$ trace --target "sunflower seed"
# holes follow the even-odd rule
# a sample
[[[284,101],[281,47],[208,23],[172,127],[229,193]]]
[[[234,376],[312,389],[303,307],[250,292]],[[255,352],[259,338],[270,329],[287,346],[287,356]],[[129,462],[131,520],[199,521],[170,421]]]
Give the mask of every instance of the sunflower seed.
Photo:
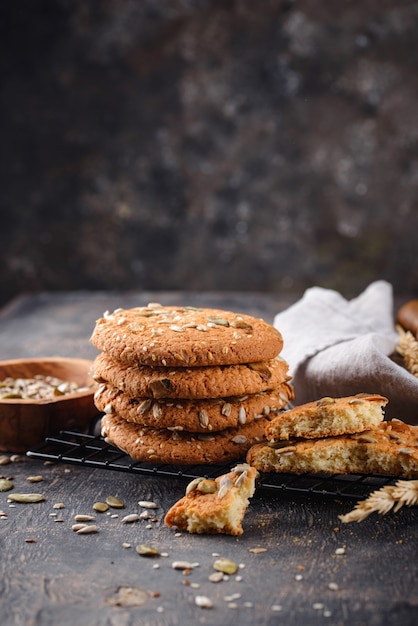
[[[223,476],[220,481],[219,486],[219,488],[217,496],[219,499],[222,499],[232,487],[232,483],[231,479],[227,476]]]
[[[88,522],[94,520],[94,517],[90,515],[86,514],[78,514],[74,516],[74,520],[77,522]]]
[[[76,531],[76,533],[80,535],[83,534],[92,534],[98,532],[98,527],[95,525],[84,525],[83,527]]]
[[[130,514],[121,519],[121,523],[132,523],[137,521],[140,519],[139,515],[134,513],[135,514]]]
[[[158,505],[153,501],[148,501],[142,500],[138,502],[138,505],[146,509],[154,509],[158,508]]]
[[[211,600],[206,596],[201,595],[197,595],[195,598],[195,605],[201,608],[207,608],[205,609],[213,608],[213,604]]]
[[[207,427],[209,424],[209,418],[208,414],[206,410],[202,409],[203,410],[199,410],[198,415],[199,425],[203,428],[207,428]]]

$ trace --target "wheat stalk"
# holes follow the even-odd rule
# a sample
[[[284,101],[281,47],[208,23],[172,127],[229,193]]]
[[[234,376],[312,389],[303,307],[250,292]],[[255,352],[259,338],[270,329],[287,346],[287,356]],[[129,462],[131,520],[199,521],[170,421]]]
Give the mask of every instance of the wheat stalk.
[[[399,341],[396,350],[399,355],[403,357],[405,366],[414,376],[418,377],[418,341],[410,331],[405,331],[402,327],[398,326],[397,329],[399,336]]]
[[[396,512],[404,505],[411,506],[418,504],[418,480],[398,480],[395,485],[389,485],[371,493],[368,498],[357,503],[352,511],[344,515],[339,516],[340,521],[347,523],[355,521],[360,522],[367,518],[371,513],[376,512],[383,515],[387,513],[392,509]]]

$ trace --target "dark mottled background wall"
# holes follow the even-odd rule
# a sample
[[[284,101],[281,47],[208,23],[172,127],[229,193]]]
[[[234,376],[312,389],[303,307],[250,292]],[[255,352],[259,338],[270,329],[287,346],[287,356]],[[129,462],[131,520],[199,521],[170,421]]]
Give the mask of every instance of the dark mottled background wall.
[[[314,284],[335,288],[347,295],[355,295],[374,279],[387,278],[399,293],[418,292],[418,6],[415,1],[391,0],[334,1],[240,0],[3,0],[1,7],[1,146],[0,191],[1,213],[0,246],[1,303],[27,290],[136,289],[250,290],[297,293]]]

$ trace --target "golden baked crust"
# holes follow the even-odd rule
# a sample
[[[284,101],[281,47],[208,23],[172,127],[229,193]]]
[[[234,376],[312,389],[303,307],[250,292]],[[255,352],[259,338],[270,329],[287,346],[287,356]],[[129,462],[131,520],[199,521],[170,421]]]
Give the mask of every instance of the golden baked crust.
[[[354,473],[367,473],[388,475],[409,478],[418,478],[418,427],[410,425],[396,419],[386,422],[381,422],[375,429],[361,433],[309,440],[305,439],[254,445],[247,454],[247,462],[258,470],[264,472],[317,473],[339,474]]]
[[[97,348],[116,360],[131,364],[172,367],[227,365],[270,360],[279,354],[283,346],[283,340],[279,331],[264,321],[247,315],[215,309],[198,309],[191,307],[162,306],[157,304],[149,304],[148,306],[129,309],[117,309],[112,314],[107,313],[97,321],[90,340]]]
[[[216,464],[231,461],[237,461],[244,458],[249,448],[254,444],[264,440],[264,432],[269,417],[263,417],[251,423],[235,428],[230,428],[214,433],[193,433],[175,430],[147,428],[129,422],[116,414],[106,414],[101,420],[102,435],[106,440],[127,453],[132,459],[143,462],[150,462],[160,464],[179,464],[183,465],[198,464]]]
[[[130,365],[112,359],[107,355],[101,352],[96,358],[93,365],[93,378],[100,383],[105,382],[124,391],[129,397],[160,398],[192,398],[196,399],[213,398],[251,394],[274,389],[283,382],[289,380],[288,371],[288,364],[280,357],[263,362],[234,365],[197,367],[155,367],[143,365]]]
[[[249,499],[255,491],[255,483],[258,473],[255,469],[246,464],[239,464],[228,473],[213,479],[195,479],[187,486],[186,495],[177,502],[170,508],[165,517],[165,524],[185,532],[203,534],[222,534],[239,535],[243,534],[242,522],[249,503]]]
[[[282,412],[270,421],[266,429],[266,439],[271,440],[276,440],[294,438],[307,438],[311,439],[359,432],[375,428],[384,418],[383,408],[388,404],[388,399],[378,394],[361,393],[356,395],[338,398],[327,397],[295,407],[290,410]]]
[[[95,404],[99,411],[110,413],[114,412],[130,422],[144,426],[156,428],[169,428],[194,432],[213,432],[232,427],[236,427],[253,422],[264,415],[271,415],[285,406],[293,397],[293,389],[288,383],[284,383],[277,390],[242,396],[211,399],[171,399],[131,398],[125,393],[114,387],[101,386],[95,395]]]

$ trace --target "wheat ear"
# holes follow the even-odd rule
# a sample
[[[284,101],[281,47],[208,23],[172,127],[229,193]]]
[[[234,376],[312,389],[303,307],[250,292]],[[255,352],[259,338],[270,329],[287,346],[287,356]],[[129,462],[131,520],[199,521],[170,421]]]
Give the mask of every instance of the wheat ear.
[[[403,505],[412,506],[418,504],[418,480],[398,480],[395,485],[389,485],[371,493],[368,498],[357,503],[352,511],[344,515],[339,516],[340,521],[347,523],[355,521],[360,522],[367,518],[371,513],[376,512],[383,515],[387,513],[393,508],[396,513]]]

